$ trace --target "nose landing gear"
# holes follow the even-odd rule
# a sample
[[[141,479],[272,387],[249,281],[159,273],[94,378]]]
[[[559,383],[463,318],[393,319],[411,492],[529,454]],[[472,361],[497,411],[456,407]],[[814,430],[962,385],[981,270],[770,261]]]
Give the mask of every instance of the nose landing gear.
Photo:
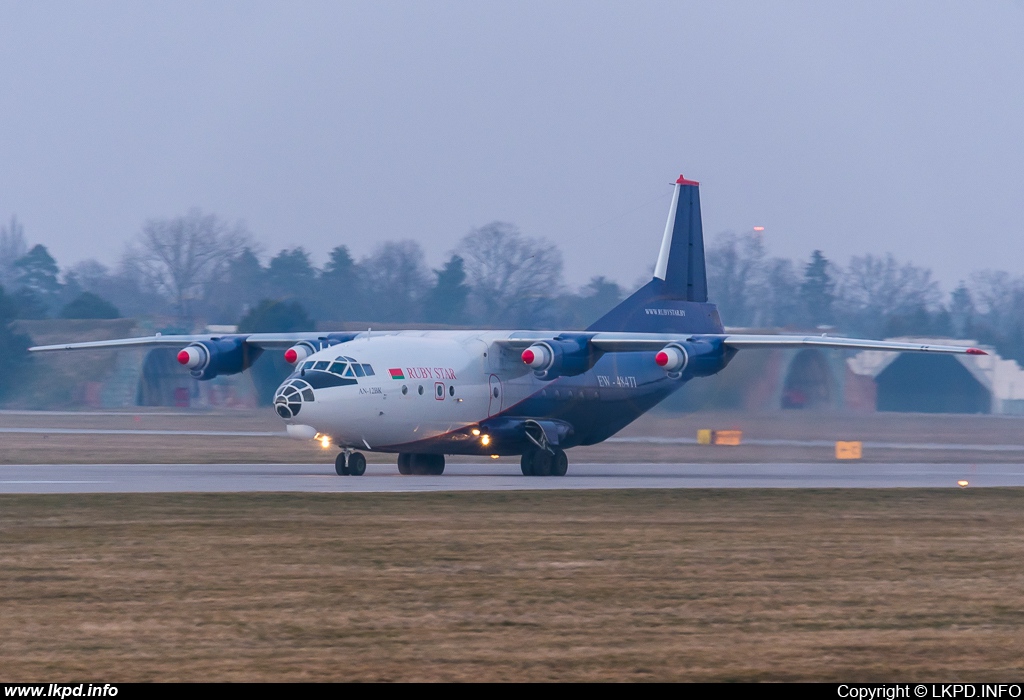
[[[352,452],[342,451],[337,456],[335,462],[336,473],[340,476],[352,475],[355,476],[360,476],[364,474],[366,469],[366,461],[365,456],[358,452]]]

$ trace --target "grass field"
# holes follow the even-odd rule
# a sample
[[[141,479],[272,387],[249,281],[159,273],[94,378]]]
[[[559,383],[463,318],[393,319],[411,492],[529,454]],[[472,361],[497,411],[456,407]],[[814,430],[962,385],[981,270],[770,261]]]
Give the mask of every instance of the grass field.
[[[1024,490],[679,490],[664,491],[542,492],[327,495],[149,495],[0,496],[0,673],[4,681],[265,680],[876,680],[1019,681],[1024,668]]]

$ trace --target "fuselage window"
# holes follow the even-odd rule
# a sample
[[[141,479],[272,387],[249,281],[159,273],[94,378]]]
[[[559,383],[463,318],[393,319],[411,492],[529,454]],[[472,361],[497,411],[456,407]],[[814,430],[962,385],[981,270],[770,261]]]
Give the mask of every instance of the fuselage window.
[[[403,395],[407,395],[408,393],[408,387],[405,385],[403,385],[401,390]]]
[[[419,395],[423,395],[424,391],[424,388],[421,384],[418,388],[418,391]]]
[[[312,402],[315,400],[313,391],[310,389],[302,389],[302,397],[304,401]]]
[[[443,384],[437,384],[436,387],[436,393],[439,398],[443,397],[444,392],[444,388]]]
[[[454,397],[455,393],[455,389],[454,385],[451,385],[449,388],[449,395],[453,397]]]
[[[368,364],[362,364],[361,366],[364,371],[366,376],[374,376],[374,372],[372,366]]]

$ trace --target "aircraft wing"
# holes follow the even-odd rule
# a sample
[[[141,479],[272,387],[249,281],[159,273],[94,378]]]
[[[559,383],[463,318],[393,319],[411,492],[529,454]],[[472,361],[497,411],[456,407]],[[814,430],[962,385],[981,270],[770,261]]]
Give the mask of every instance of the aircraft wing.
[[[727,347],[736,349],[753,348],[767,349],[776,348],[813,347],[858,350],[871,350],[905,352],[927,352],[953,354],[986,355],[984,350],[967,346],[932,344],[806,335],[690,334],[613,333],[609,332],[550,334],[523,332],[510,339],[497,341],[501,345],[516,349],[525,349],[536,342],[564,337],[586,338],[595,349],[605,352],[657,351],[672,343],[703,341],[708,342],[719,341]]]
[[[608,352],[625,351],[658,350],[670,342],[719,340],[727,347],[738,349],[751,348],[769,349],[774,348],[812,347],[841,349],[910,352],[927,352],[954,354],[987,355],[985,351],[967,346],[930,344],[821,336],[779,335],[754,335],[738,334],[675,336],[667,334],[658,334],[654,337],[643,338],[615,337],[629,334],[616,334],[598,333],[590,340],[594,347]]]
[[[299,332],[295,333],[276,333],[181,335],[159,335],[131,338],[83,342],[29,347],[30,352],[42,352],[87,349],[129,347],[182,347],[191,343],[236,339],[243,340],[248,345],[263,349],[276,348],[286,348],[302,341],[323,341],[329,339],[329,334],[313,332]]]

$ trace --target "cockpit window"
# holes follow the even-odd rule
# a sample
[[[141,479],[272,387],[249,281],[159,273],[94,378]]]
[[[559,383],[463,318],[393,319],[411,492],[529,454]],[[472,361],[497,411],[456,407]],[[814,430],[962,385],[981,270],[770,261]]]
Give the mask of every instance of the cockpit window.
[[[375,374],[371,365],[358,363],[352,358],[340,356],[333,361],[306,361],[299,366],[303,375],[307,371],[312,370],[330,373],[342,378],[353,380],[364,377],[371,377]]]

